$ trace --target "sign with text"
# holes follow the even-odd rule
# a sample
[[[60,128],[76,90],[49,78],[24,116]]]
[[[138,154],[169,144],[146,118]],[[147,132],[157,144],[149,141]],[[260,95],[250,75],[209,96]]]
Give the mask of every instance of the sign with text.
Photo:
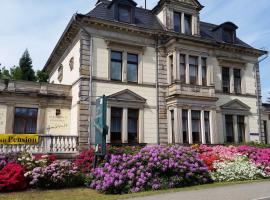
[[[38,142],[39,136],[35,134],[0,134],[0,144],[9,145],[33,145],[38,144]]]
[[[95,154],[99,156],[105,156],[106,154],[106,137],[108,130],[108,128],[106,124],[107,103],[107,98],[106,96],[102,96],[96,100],[96,114],[94,122],[95,130]]]

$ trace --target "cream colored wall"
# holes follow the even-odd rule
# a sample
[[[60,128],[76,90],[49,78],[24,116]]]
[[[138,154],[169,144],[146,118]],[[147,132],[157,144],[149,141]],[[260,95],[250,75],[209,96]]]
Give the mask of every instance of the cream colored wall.
[[[69,85],[73,84],[76,80],[77,81],[80,76],[80,70],[79,72],[80,66],[80,42],[79,38],[76,38],[70,48],[68,48],[58,63],[57,63],[52,72],[50,75],[49,82],[51,83]],[[59,82],[58,77],[58,69],[61,64],[63,65],[63,78],[61,82]],[[74,59],[74,67],[72,71],[70,69],[69,63],[72,56]]]
[[[217,102],[217,106],[218,108],[223,105],[235,99],[237,99],[249,106],[251,109],[250,108],[251,115],[248,116],[249,120],[249,125],[248,123],[249,129],[249,133],[258,133],[258,128],[259,130],[258,124],[257,105],[256,107],[257,102],[255,97],[248,97],[229,95],[221,95],[217,94],[217,98],[219,99]],[[225,134],[225,132],[224,127],[223,129],[224,124],[223,120],[219,120],[217,126],[222,128],[222,132],[219,133],[220,136],[219,139],[221,143]],[[250,140],[255,141],[253,140],[258,140],[259,138],[255,136],[251,136],[250,139]],[[222,119],[222,117],[220,113],[219,114],[219,118]]]
[[[0,134],[2,134],[6,133],[6,122],[7,112],[6,114],[7,110],[7,107],[4,105],[0,105]]]
[[[154,84],[156,79],[155,74],[155,48],[149,47],[145,49],[143,56],[141,54],[141,60],[139,68],[141,67],[142,71],[142,83],[149,83],[150,85],[146,86],[123,83],[105,82],[99,81],[101,82],[93,81],[93,96],[92,102],[94,103],[97,97],[104,95],[108,96],[126,89],[128,89],[137,94],[141,96],[147,100],[144,111],[144,143],[157,143],[156,105],[156,89]],[[109,80],[109,50],[104,40],[100,38],[93,38],[93,57],[94,65],[93,76],[98,79]],[[92,106],[92,116],[96,115],[95,114],[95,108],[96,107]],[[92,143],[94,136],[94,128],[92,125]]]
[[[79,99],[79,93],[80,89],[79,86],[79,82],[78,82],[72,86],[72,102],[70,114],[71,113],[70,119],[71,117],[70,131],[72,135],[77,135],[78,133],[79,111],[79,103],[78,105]]]
[[[69,135],[70,133],[70,128],[71,120],[70,116],[71,112],[70,109],[59,109],[61,110],[61,114],[57,116],[56,115],[56,109],[54,108],[47,108],[46,111],[46,124],[45,128],[46,134],[57,135]]]

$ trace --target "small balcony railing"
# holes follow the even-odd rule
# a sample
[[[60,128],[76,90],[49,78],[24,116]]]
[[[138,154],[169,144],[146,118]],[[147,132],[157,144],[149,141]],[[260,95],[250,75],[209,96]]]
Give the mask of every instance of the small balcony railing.
[[[6,145],[0,144],[0,153],[5,153],[16,152],[25,151],[33,153],[42,154],[74,154],[78,153],[78,136],[66,135],[39,135],[39,143],[35,145]]]

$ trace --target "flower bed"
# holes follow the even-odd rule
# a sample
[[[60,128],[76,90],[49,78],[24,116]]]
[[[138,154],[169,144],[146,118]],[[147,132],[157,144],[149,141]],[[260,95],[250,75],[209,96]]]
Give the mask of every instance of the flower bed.
[[[29,188],[52,189],[74,187],[81,186],[85,184],[89,187],[105,193],[124,193],[180,187],[206,183],[211,182],[251,180],[270,177],[270,148],[263,148],[247,146],[226,146],[218,145],[214,146],[200,145],[195,145],[191,147],[171,146],[133,147],[116,147],[108,146],[107,150],[107,154],[103,160],[99,159],[97,168],[93,170],[94,153],[93,149],[89,149],[83,152],[73,161],[56,161],[54,155],[35,155],[25,152],[5,154],[0,154],[0,192],[17,191]]]

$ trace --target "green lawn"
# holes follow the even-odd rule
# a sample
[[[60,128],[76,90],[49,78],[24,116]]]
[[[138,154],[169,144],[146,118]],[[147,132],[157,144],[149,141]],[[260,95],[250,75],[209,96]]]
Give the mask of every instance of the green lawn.
[[[182,191],[192,190],[207,189],[207,188],[224,186],[235,184],[251,183],[264,181],[260,180],[258,181],[246,181],[242,182],[224,183],[218,183],[195,186],[190,187],[173,189],[156,191],[143,192],[134,194],[118,195],[107,195],[99,193],[95,190],[84,188],[70,189],[60,190],[38,191],[37,190],[14,193],[0,194],[0,200],[63,200],[116,200],[125,199],[135,197],[145,196],[157,194],[173,192]]]

